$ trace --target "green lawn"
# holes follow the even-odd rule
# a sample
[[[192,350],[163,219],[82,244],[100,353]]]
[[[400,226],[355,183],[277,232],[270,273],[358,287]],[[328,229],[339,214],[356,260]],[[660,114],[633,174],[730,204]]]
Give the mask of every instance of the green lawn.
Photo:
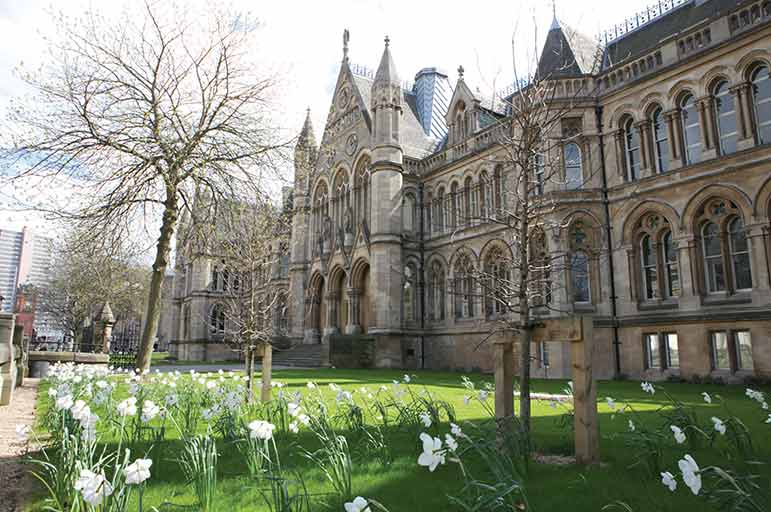
[[[639,466],[633,467],[635,453],[621,435],[628,430],[628,420],[632,419],[638,428],[661,426],[662,418],[656,411],[667,402],[661,389],[653,396],[643,393],[638,382],[603,381],[599,385],[602,465],[590,468],[533,463],[523,482],[532,511],[597,511],[616,501],[626,502],[636,511],[717,510],[691,494],[680,480],[677,492],[671,493]],[[416,431],[403,431],[394,426],[386,434],[394,462],[385,467],[375,460],[354,459],[354,494],[377,499],[392,512],[411,511],[451,511],[447,496],[458,494],[463,482],[457,465],[449,462],[432,473],[416,464],[420,448]],[[663,383],[662,387],[676,399],[693,407],[702,423],[708,424],[711,416],[726,418],[730,413],[740,418],[752,432],[754,451],[752,458],[768,463],[771,459],[771,425],[764,423],[768,413],[760,410],[760,406],[743,395],[745,387]],[[160,451],[153,449],[154,464],[144,503],[168,511],[179,510],[179,505],[190,505],[195,510],[195,500],[175,460],[182,445],[172,432]],[[234,446],[221,442],[217,510],[225,512],[270,510],[264,505],[259,486],[249,480],[244,464]],[[325,388],[331,381],[351,391],[364,386],[372,390],[401,378],[404,372],[380,370],[320,370],[284,370],[274,372],[274,379],[286,384],[284,391],[307,393],[306,382],[312,380],[322,386],[333,404],[334,393]],[[482,421],[487,417],[483,407],[473,400],[466,406],[460,374],[422,371],[416,373],[411,385],[416,390],[426,387],[430,392],[452,404],[461,424]],[[533,428],[536,451],[545,454],[570,454],[572,450],[572,432],[559,423],[564,410],[551,408],[547,402],[535,402]],[[298,445],[312,448],[314,441],[306,430],[297,435],[280,433],[277,438],[284,466],[301,474],[311,494],[329,492],[329,487],[321,472],[300,455]],[[727,464],[718,446],[693,451],[675,444],[670,435],[665,453],[665,467],[677,475],[677,460],[688,452],[704,467],[710,464]],[[566,381],[534,381],[534,392],[561,393]],[[628,403],[635,411],[620,414],[611,410],[604,400],[607,395],[614,398],[618,407]],[[754,470],[761,475],[760,484],[768,490],[771,471],[767,464]],[[706,404],[700,394],[704,391],[724,399],[726,404]],[[467,375],[475,382],[492,381],[489,375]],[[46,410],[45,386],[40,391],[41,411]],[[41,497],[29,510],[40,510]],[[438,429],[443,434],[449,431],[449,424]],[[771,388],[759,388],[771,397]]]

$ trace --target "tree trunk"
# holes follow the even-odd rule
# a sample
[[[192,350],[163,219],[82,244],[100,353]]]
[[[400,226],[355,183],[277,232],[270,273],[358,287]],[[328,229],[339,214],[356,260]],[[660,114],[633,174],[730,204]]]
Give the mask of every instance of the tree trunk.
[[[156,255],[153,265],[145,323],[139,350],[137,354],[136,367],[141,371],[149,369],[153,350],[153,342],[157,332],[159,322],[161,303],[161,291],[166,269],[168,265],[171,242],[178,216],[178,201],[176,188],[167,186],[164,212],[158,242],[156,248]]]
[[[255,350],[251,346],[247,349],[245,358],[247,381],[247,386],[246,403],[252,403],[253,399],[253,392],[254,368]]]
[[[261,398],[262,402],[267,402],[271,400],[271,389],[272,367],[272,345],[269,343],[265,343],[264,351],[262,361],[262,381]]]
[[[528,435],[530,430],[531,405],[530,394],[530,369],[532,330],[528,327],[523,327],[520,331],[520,342],[521,346],[520,359],[520,418],[522,429],[524,434]]]

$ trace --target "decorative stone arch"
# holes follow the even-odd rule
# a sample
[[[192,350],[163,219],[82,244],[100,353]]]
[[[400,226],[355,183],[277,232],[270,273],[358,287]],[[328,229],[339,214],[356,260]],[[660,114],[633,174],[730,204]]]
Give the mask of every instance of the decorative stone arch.
[[[305,325],[307,341],[320,342],[320,336],[323,330],[326,326],[324,296],[326,292],[326,281],[321,272],[317,270],[311,275],[308,284],[305,301],[305,310],[306,318]]]
[[[351,171],[352,175],[353,203],[353,207],[357,226],[364,222],[370,223],[371,201],[371,177],[370,173],[371,155],[368,150],[361,150],[354,161],[354,164]]]
[[[566,242],[564,262],[568,302],[577,310],[592,310],[594,306],[602,301],[602,292],[600,258],[604,245],[601,229],[602,224],[592,212],[582,209],[567,215],[564,219],[562,224],[563,238]]]
[[[681,219],[682,219],[681,232],[686,233],[696,234],[698,228],[695,225],[698,211],[710,200],[718,197],[729,200],[736,204],[746,223],[751,218],[752,212],[752,202],[748,194],[735,185],[717,184],[709,184],[690,198],[683,211]]]
[[[771,53],[766,49],[753,49],[753,50],[744,55],[736,64],[734,67],[734,71],[737,77],[741,77],[742,81],[749,81],[751,73],[760,65],[764,65],[771,68]]]
[[[674,108],[679,108],[680,100],[685,94],[690,94],[695,97],[699,97],[698,90],[698,83],[692,80],[678,80],[670,89],[668,93],[668,100],[670,105]]]
[[[425,269],[426,283],[426,318],[431,322],[440,322],[444,321],[446,317],[447,293],[447,284],[449,280],[449,265],[445,258],[439,253],[435,253],[428,258]]]
[[[738,78],[733,70],[727,66],[723,65],[719,65],[712,68],[704,74],[699,81],[700,95],[703,96],[711,95],[715,85],[721,81],[726,80],[729,85],[734,85],[739,81]]]
[[[360,257],[354,261],[350,272],[349,305],[349,323],[353,328],[353,333],[359,332],[366,333],[371,325],[374,318],[372,311],[371,291],[370,266],[368,259],[364,257]]]
[[[759,188],[759,189],[753,201],[752,217],[756,220],[763,221],[767,223],[771,222],[771,177],[768,177]]]
[[[485,243],[482,248],[480,252],[479,260],[480,264],[484,264],[484,262],[489,255],[491,251],[498,249],[502,250],[505,256],[513,260],[513,254],[510,247],[506,243],[503,239],[499,238],[492,238]]]
[[[645,96],[640,102],[638,108],[645,118],[649,118],[655,108],[660,107],[666,111],[666,99],[663,94],[656,92],[652,92]]]
[[[455,250],[451,257],[449,261],[449,269],[453,269],[457,263],[458,259],[464,256],[468,256],[472,264],[477,269],[479,265],[479,259],[473,250],[469,246],[463,245]]]
[[[620,124],[623,119],[628,116],[632,118],[633,122],[639,121],[638,116],[635,115],[638,111],[636,106],[630,103],[626,103],[616,108],[611,116],[610,121],[610,127],[612,128],[619,129],[623,128]]]
[[[628,213],[625,214],[622,224],[622,244],[629,244],[634,243],[634,233],[639,222],[645,216],[654,213],[666,218],[673,231],[673,236],[678,237],[680,233],[681,220],[679,215],[675,208],[663,201],[658,199],[647,199],[640,203],[635,204]]]
[[[328,196],[331,190],[328,178],[325,176],[318,176],[313,185],[312,190],[311,197],[312,201],[315,199],[320,189],[323,187],[326,189]]]
[[[471,318],[477,315],[476,300],[477,291],[476,286],[478,273],[480,268],[478,259],[472,249],[466,246],[462,246],[456,250],[451,259],[450,273],[450,277],[452,285],[452,295],[454,306],[454,317],[458,319]]]
[[[326,292],[328,319],[327,324],[331,327],[335,327],[342,331],[347,324],[348,318],[348,307],[347,292],[349,281],[348,275],[342,265],[336,264],[330,271],[328,275],[328,286]]]

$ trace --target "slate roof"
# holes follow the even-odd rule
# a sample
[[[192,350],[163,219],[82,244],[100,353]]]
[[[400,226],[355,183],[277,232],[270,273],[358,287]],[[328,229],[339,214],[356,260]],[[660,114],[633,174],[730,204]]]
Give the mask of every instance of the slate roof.
[[[555,18],[544,45],[538,65],[537,73],[540,79],[577,77],[595,72],[597,67],[598,47],[596,42],[571,27],[561,25]]]
[[[434,152],[439,145],[440,141],[427,136],[423,130],[419,117],[416,102],[416,96],[404,90],[403,95],[403,114],[400,120],[400,141],[404,155],[415,158],[422,158]],[[371,107],[371,91],[373,80],[359,75],[353,75],[353,81],[360,94],[368,112]]]
[[[603,55],[602,71],[627,60],[637,58],[647,53],[665,39],[689,29],[702,22],[724,15],[726,11],[731,10],[740,4],[743,0],[708,0],[698,5],[693,2],[678,7],[609,43]]]

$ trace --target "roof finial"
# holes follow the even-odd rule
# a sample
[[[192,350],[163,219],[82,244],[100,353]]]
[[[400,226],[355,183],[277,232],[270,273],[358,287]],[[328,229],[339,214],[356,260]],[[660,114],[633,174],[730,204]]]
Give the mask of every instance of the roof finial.
[[[464,67],[461,65],[460,65],[457,70],[459,78],[459,80],[462,80],[464,76]]]
[[[559,29],[561,28],[558,20],[556,14],[556,0],[552,0],[553,16],[552,25],[551,23],[550,31],[552,30]]]
[[[344,29],[343,36],[343,60],[348,60],[348,45],[350,37],[349,31],[348,29]]]
[[[387,48],[388,48],[390,43],[390,39],[388,35],[386,35],[384,39],[386,49]]]

